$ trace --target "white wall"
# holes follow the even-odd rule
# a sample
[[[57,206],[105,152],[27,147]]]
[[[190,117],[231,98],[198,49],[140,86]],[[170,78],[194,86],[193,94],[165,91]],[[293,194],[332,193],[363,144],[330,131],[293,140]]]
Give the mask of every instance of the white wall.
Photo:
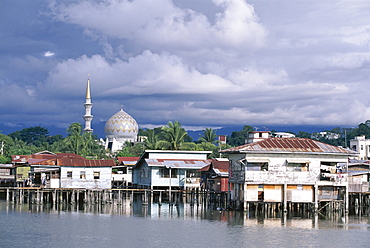
[[[61,173],[60,177],[61,183],[61,188],[76,188],[97,189],[111,189],[111,167],[61,167]],[[80,172],[85,170],[86,179],[80,179]],[[94,172],[100,172],[100,179],[94,179]],[[72,178],[67,177],[67,171],[72,171]]]

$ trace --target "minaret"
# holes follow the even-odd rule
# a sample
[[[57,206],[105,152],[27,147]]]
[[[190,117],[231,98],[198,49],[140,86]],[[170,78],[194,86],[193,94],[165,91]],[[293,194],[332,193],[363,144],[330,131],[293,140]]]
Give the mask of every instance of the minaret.
[[[85,121],[85,126],[84,131],[87,132],[93,132],[93,130],[91,127],[91,122],[93,118],[92,114],[91,116],[91,111],[92,105],[91,100],[90,85],[90,81],[88,78],[87,82],[86,91],[86,99],[84,104],[85,110],[85,114],[83,117]]]

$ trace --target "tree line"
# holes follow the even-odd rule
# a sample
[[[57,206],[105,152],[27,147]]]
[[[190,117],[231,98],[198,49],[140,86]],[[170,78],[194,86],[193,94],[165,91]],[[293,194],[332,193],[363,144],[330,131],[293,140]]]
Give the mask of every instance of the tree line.
[[[49,135],[48,129],[40,126],[25,128],[7,135],[0,133],[0,163],[8,163],[11,159],[11,155],[27,155],[46,150],[57,153],[74,153],[87,158],[95,158],[136,157],[141,155],[146,149],[155,150],[182,150],[205,151],[212,151],[211,157],[215,158],[220,156],[219,152],[220,150],[245,144],[249,132],[253,132],[253,127],[249,125],[245,125],[241,131],[234,131],[231,135],[227,136],[227,144],[218,144],[216,130],[209,128],[204,129],[197,141],[193,141],[186,131],[178,121],[173,122],[169,121],[166,126],[150,129],[139,129],[139,136],[145,137],[143,142],[136,143],[126,142],[121,149],[116,154],[111,154],[99,141],[97,136],[91,133],[84,132],[81,123],[72,123],[66,130],[67,136],[59,135]],[[366,138],[370,138],[370,120],[366,121],[353,128],[342,128],[338,127],[331,130],[315,133],[311,133],[300,131],[295,135],[298,137],[315,139],[325,143],[337,146],[348,147],[350,139],[363,134]],[[273,136],[275,131],[271,131]]]

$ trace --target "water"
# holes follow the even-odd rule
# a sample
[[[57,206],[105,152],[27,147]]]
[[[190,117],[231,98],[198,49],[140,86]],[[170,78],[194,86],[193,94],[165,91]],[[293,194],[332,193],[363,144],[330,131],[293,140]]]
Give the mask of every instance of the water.
[[[262,217],[249,213],[233,211],[220,211],[187,205],[174,206],[153,204],[146,206],[136,203],[132,206],[128,204],[120,206],[109,204],[102,206],[95,205],[87,206],[75,206],[71,205],[52,208],[46,205],[15,205],[0,201],[0,247],[144,247],[164,247],[168,248],[177,247],[272,247],[369,247],[370,239],[370,217],[361,215],[340,216],[334,215],[325,217],[320,215],[308,214],[282,214],[278,217]]]

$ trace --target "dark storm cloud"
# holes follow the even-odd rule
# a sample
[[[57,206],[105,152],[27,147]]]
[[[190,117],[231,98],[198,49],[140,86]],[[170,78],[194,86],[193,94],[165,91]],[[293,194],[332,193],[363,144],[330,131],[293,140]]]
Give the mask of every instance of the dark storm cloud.
[[[370,43],[370,22],[367,14],[370,10],[370,3],[363,1],[350,2],[346,1],[301,1],[293,3],[289,1],[246,0],[140,0],[54,1],[39,0],[35,1],[9,1],[0,3],[1,32],[4,36],[0,43],[0,120],[7,125],[18,125],[20,115],[23,123],[65,126],[77,121],[82,121],[84,96],[88,73],[91,81],[94,120],[104,121],[119,110],[121,105],[144,126],[165,124],[169,120],[177,120],[188,126],[208,126],[256,124],[315,124],[352,125],[370,118],[369,103],[366,91],[369,72],[370,54],[368,50]]]

